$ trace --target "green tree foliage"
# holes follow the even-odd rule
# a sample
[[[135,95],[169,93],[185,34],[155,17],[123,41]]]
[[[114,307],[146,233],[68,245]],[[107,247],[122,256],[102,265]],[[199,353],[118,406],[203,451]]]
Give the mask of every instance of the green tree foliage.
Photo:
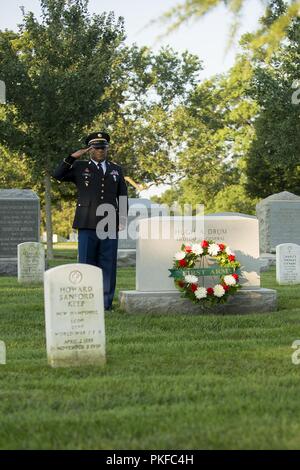
[[[245,186],[239,183],[235,184],[232,184],[219,191],[215,198],[213,202],[213,212],[237,212],[255,215],[255,205],[261,200],[257,197],[249,197],[245,189]]]
[[[76,205],[75,199],[69,201],[61,200],[57,203],[54,209],[52,214],[53,218],[53,232],[62,236],[68,238],[72,230],[72,224],[74,216]],[[63,213],[63,218],[62,216]]]
[[[24,15],[23,22],[17,33],[6,31],[0,31],[0,65],[1,77],[6,83],[8,105],[5,109],[4,117],[0,122],[1,143],[14,152],[24,153],[30,160],[30,168],[33,175],[44,179],[46,220],[48,239],[48,256],[52,257],[51,190],[50,174],[53,168],[72,146],[78,147],[83,129],[91,125],[97,115],[108,107],[104,91],[111,84],[110,70],[124,37],[123,21],[115,19],[113,13],[91,16],[87,13],[87,0],[41,0],[42,19],[40,23],[31,12]]]
[[[257,56],[253,64],[254,72],[248,94],[259,104],[259,110],[255,122],[255,137],[247,158],[247,190],[250,195],[257,195],[261,197],[265,197],[271,194],[285,190],[300,194],[300,102],[299,98],[300,56],[300,18],[295,18],[289,28],[286,42],[272,56],[270,61],[267,65],[263,58],[263,54]],[[276,20],[277,9],[273,9],[263,21],[269,23]]]
[[[180,171],[177,187],[165,195],[169,199],[179,193],[181,202],[204,202],[206,212],[231,211],[254,213],[258,200],[275,192],[286,190],[300,194],[299,178],[300,174],[299,101],[299,18],[294,18],[289,26],[285,43],[271,55],[270,61],[266,62],[267,51],[263,46],[253,54],[250,46],[253,35],[245,34],[240,41],[244,50],[237,58],[236,62],[228,74],[216,76],[198,86],[187,105],[176,110],[176,128],[180,131],[184,145],[178,160]],[[269,7],[266,15],[261,19],[261,23],[268,27],[285,13],[286,7],[281,0],[275,0]],[[159,199],[164,203],[164,195]]]
[[[123,24],[121,20],[116,21],[113,14],[104,14],[90,17],[86,9],[86,1],[80,0],[42,0],[42,20],[40,24],[31,12],[25,15],[19,33],[0,32],[0,55],[1,77],[6,82],[8,106],[4,118],[1,122],[1,139],[10,149],[24,152],[30,157],[33,171],[37,173],[51,169],[71,147],[78,144],[84,127],[90,126],[97,115],[107,109],[108,104],[103,97],[105,89],[111,82],[110,69],[118,48],[124,38]]]
[[[177,176],[177,189],[181,195],[179,199],[181,204],[189,202],[193,204],[204,203],[206,212],[231,210],[232,211],[253,213],[255,206],[255,198],[246,196],[244,189],[246,179],[245,172],[245,160],[254,135],[253,121],[258,109],[257,105],[254,100],[244,97],[252,75],[251,64],[246,56],[240,56],[232,69],[227,74],[216,76],[203,82],[191,93],[189,101],[183,106],[177,108],[174,113],[173,124],[180,146],[176,162],[179,170]]]
[[[180,55],[168,47],[162,49],[156,54],[146,47],[140,49],[134,46],[122,51],[122,60],[114,71],[115,76],[114,85],[107,91],[110,95],[110,106],[108,111],[100,115],[96,122],[98,127],[111,130],[112,136],[110,153],[113,158],[124,166],[126,175],[141,183],[161,183],[166,181],[176,170],[172,155],[178,150],[173,127],[172,115],[176,107],[187,102],[190,92],[198,81],[198,73],[201,68],[201,63],[197,57],[186,52]],[[121,73],[126,63],[126,72]]]
[[[173,140],[169,119],[174,108],[185,100],[198,78],[197,74],[201,67],[198,58],[187,53],[180,56],[169,48],[163,49],[156,55],[146,48],[128,47],[124,45],[125,32],[122,19],[116,20],[113,13],[89,16],[86,0],[41,0],[42,10],[42,22],[38,21],[31,12],[24,15],[23,22],[18,32],[0,31],[0,77],[5,81],[7,89],[7,105],[1,107],[0,132],[0,141],[11,153],[15,152],[29,164],[32,181],[37,181],[43,197],[42,206],[45,210],[47,231],[51,232],[51,195],[56,208],[60,200],[69,201],[74,197],[74,189],[50,181],[50,174],[59,161],[71,151],[83,146],[83,137],[93,128],[106,128],[112,135],[111,158],[124,165],[126,174],[139,182],[146,183],[150,181],[161,182],[174,171],[174,164],[170,157]]]
[[[33,189],[33,188],[37,189],[37,185],[34,185],[30,172],[30,168],[28,163],[25,159],[21,157],[16,153],[12,153],[8,151],[5,147],[0,146],[0,188],[14,188]]]
[[[233,15],[233,20],[231,26],[227,48],[229,48],[233,41],[241,24],[243,9],[247,3],[251,3],[251,0],[185,0],[163,14],[157,21],[170,24],[167,30],[167,34],[175,30],[181,25],[193,20],[198,20],[218,7],[223,5],[229,13]],[[269,23],[263,23],[258,29],[252,37],[250,48],[254,51],[264,46],[266,53],[266,61],[270,58],[274,51],[279,47],[280,43],[286,36],[287,30],[292,21],[299,15],[300,4],[300,0],[290,0],[286,3],[281,0],[261,0],[262,5],[266,5],[266,12],[268,13],[270,9],[276,8],[281,13],[276,15],[276,20]],[[282,11],[282,4],[286,4],[286,8]]]

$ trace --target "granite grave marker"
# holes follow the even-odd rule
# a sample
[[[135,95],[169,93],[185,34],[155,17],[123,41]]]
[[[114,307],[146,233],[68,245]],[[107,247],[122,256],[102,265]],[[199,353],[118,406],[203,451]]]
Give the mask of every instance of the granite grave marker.
[[[94,266],[80,263],[74,263],[52,268],[45,272],[44,279],[45,312],[46,324],[46,335],[48,362],[53,367],[81,366],[90,364],[101,365],[105,363],[105,335],[103,289],[102,269]]]
[[[36,283],[43,282],[43,277],[45,269],[45,249],[43,243],[33,242],[25,242],[18,245],[18,281],[24,283]]]
[[[174,285],[174,280],[169,275],[169,270],[172,266],[174,254],[180,250],[182,243],[192,244],[205,239],[218,243],[224,242],[236,256],[241,265],[240,284],[244,287],[225,304],[216,307],[216,312],[229,313],[242,313],[272,311],[276,309],[276,290],[260,288],[260,269],[265,263],[259,257],[259,242],[258,221],[254,216],[240,215],[220,215],[199,216],[199,217],[156,217],[139,221],[139,235],[137,246],[136,291],[121,291],[119,297],[122,308],[129,313],[197,313],[201,311],[198,304],[194,304],[188,300],[180,298],[180,294]],[[219,279],[212,279],[208,276],[203,279],[203,285],[207,287],[218,283]]]
[[[256,206],[256,213],[259,221],[260,253],[275,253],[277,245],[285,243],[300,243],[300,197],[292,193],[285,191],[271,195],[259,202]]]
[[[296,244],[289,243],[287,244],[283,244],[277,245],[276,250],[276,279],[279,284],[284,285],[300,284],[300,246]]]
[[[211,215],[204,216],[203,223],[198,228],[193,224],[197,221],[195,217],[183,217],[184,221],[193,225],[187,231],[181,223],[182,217],[166,217],[147,219],[140,220],[140,236],[137,246],[137,259],[136,282],[137,290],[150,291],[176,290],[173,280],[166,275],[173,262],[173,255],[179,250],[182,243],[192,243],[204,239],[213,240],[217,243],[226,243],[235,254],[242,265],[242,273],[241,284],[249,286],[260,286],[260,266],[259,253],[258,222],[256,218],[244,216],[234,216]],[[164,237],[163,228],[165,222],[170,225],[170,237]],[[152,233],[158,233],[158,238],[148,237],[150,223]],[[207,282],[211,282],[208,277]]]
[[[32,190],[14,189],[5,189],[0,191],[0,275],[17,275],[17,248],[18,244],[29,241],[39,242],[40,236],[39,232],[40,228],[40,208],[38,196]]]

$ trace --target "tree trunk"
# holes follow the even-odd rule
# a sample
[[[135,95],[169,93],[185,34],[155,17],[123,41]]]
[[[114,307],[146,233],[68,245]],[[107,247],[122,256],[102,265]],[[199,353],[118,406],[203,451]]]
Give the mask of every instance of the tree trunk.
[[[54,256],[53,255],[53,245],[52,240],[53,236],[52,225],[51,202],[51,182],[50,175],[47,171],[46,174],[44,178],[45,192],[45,208],[46,222],[47,244],[47,258],[48,260],[52,260]]]

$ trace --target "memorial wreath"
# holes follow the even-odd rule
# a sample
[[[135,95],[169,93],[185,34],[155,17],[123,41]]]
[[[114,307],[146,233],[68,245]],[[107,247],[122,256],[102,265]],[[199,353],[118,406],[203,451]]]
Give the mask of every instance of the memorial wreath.
[[[181,250],[175,253],[173,268],[169,270],[177,288],[181,291],[183,297],[188,298],[196,303],[208,303],[212,305],[219,303],[225,303],[228,299],[230,295],[234,295],[241,286],[239,283],[240,264],[236,259],[235,255],[225,243],[217,243],[210,240],[202,240],[201,242],[190,244],[182,244]],[[217,284],[207,287],[201,285],[199,280],[202,275],[203,280],[205,276],[218,276],[219,280]],[[215,264],[204,268],[205,257],[209,258]],[[201,267],[196,267],[198,263]]]

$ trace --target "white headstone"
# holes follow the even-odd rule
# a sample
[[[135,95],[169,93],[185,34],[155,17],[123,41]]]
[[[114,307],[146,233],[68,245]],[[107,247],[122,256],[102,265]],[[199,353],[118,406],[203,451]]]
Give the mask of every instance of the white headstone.
[[[91,265],[74,263],[53,268],[45,272],[44,278],[46,332],[47,352],[49,364],[54,367],[63,366],[76,366],[90,364],[105,364],[105,332],[102,269]]]
[[[6,347],[4,341],[0,341],[0,364],[6,364]]]
[[[43,282],[43,277],[45,269],[45,251],[43,243],[33,242],[25,242],[18,245],[18,281],[24,283],[28,283]]]
[[[69,241],[72,242],[78,242],[78,233],[76,232],[71,232],[69,235]]]
[[[279,284],[300,284],[300,246],[296,244],[290,243],[282,244],[276,246],[276,279]]]
[[[201,217],[154,217],[150,219],[143,219],[139,221],[139,238],[137,242],[137,252],[136,287],[137,291],[153,291],[158,292],[176,290],[173,278],[168,277],[169,273],[168,269],[172,267],[174,253],[179,251],[182,243],[192,243],[205,239],[212,240],[218,243],[222,242],[228,245],[235,254],[237,260],[242,264],[240,283],[246,286],[260,287],[260,267],[264,264],[259,258],[259,240],[258,221],[255,217],[243,216],[216,216],[212,215]],[[208,282],[212,282],[208,279],[205,279],[204,285]]]

